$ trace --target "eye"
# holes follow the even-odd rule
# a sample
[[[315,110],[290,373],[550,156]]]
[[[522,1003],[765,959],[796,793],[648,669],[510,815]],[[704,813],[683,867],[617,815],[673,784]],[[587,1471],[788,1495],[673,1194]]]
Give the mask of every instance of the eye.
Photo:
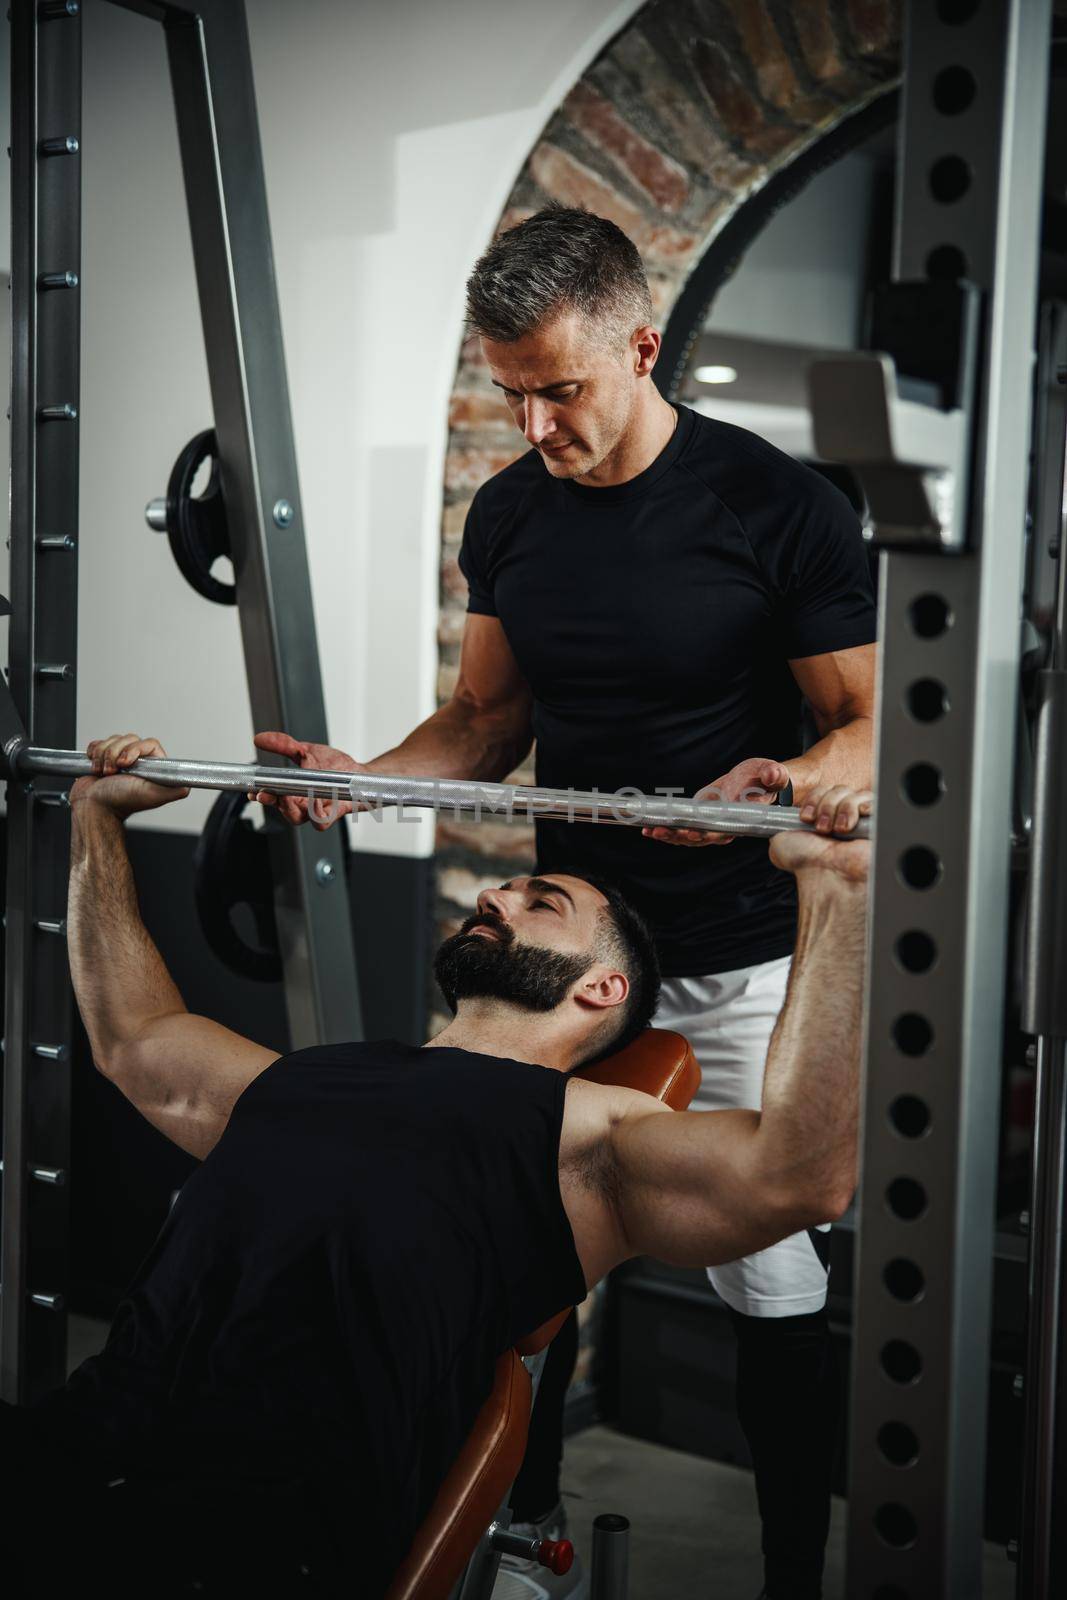
[[[578,385],[572,385],[565,388],[551,391],[550,398],[554,400],[562,401],[566,401],[574,398],[578,390]]]
[[[555,905],[544,899],[541,899],[533,902],[533,909],[546,908],[554,911],[557,909]]]

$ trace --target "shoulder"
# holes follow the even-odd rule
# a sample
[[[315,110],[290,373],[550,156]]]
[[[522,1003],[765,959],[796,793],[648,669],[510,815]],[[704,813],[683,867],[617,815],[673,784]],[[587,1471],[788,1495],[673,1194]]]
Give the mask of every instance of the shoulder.
[[[656,1097],[630,1088],[596,1083],[577,1077],[569,1077],[567,1083],[560,1156],[561,1166],[570,1162],[581,1164],[599,1150],[605,1155],[610,1151],[615,1134],[622,1125],[640,1116],[663,1113],[673,1114],[671,1109]]]
[[[471,508],[471,517],[490,526],[514,510],[517,504],[551,486],[552,481],[537,450],[531,449],[486,480],[475,493]]]
[[[841,520],[858,529],[858,518],[846,495],[818,471],[781,450],[751,430],[694,412],[692,436],[678,463],[711,492],[749,529],[773,517],[777,521],[787,512],[790,520]]]

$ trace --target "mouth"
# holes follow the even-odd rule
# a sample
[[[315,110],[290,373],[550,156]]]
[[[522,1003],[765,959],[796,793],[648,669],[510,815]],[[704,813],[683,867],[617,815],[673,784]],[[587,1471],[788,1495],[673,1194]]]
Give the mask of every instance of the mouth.
[[[540,447],[545,453],[556,454],[562,453],[565,450],[570,448],[574,441],[566,441],[565,443],[552,445],[545,443]]]
[[[497,931],[485,924],[480,924],[468,930],[468,936],[479,935],[485,936],[494,939],[499,939],[500,935]]]

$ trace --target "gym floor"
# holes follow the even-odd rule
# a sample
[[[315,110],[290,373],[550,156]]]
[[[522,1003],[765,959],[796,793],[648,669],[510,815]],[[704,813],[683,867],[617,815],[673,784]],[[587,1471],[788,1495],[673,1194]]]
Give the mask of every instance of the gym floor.
[[[755,1600],[761,1586],[758,1522],[749,1472],[626,1436],[604,1426],[594,1426],[567,1440],[564,1468],[564,1488],[571,1539],[588,1562],[592,1520],[603,1512],[621,1513],[631,1520],[629,1600]],[[823,1600],[844,1600],[846,1502],[835,1498]],[[985,1600],[1015,1600],[1015,1571],[1000,1546],[986,1545],[982,1588]],[[99,1320],[73,1315],[69,1319],[69,1371],[102,1347],[109,1325]]]

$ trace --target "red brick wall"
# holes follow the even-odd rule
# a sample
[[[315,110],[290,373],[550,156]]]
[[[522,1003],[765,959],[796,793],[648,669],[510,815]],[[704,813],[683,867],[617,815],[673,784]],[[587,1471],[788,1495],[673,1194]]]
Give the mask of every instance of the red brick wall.
[[[548,123],[517,178],[498,227],[510,226],[552,200],[583,205],[614,220],[638,243],[648,271],[657,314],[664,323],[686,279],[720,228],[769,177],[842,119],[898,80],[900,16],[897,0],[650,0],[596,60]],[[455,681],[467,593],[456,559],[466,512],[476,488],[526,448],[487,374],[474,339],[462,345],[450,408],[442,534],[439,697],[447,698]],[[442,934],[455,930],[483,882],[527,867],[533,858],[532,829],[441,821],[437,830],[437,911]],[[532,782],[532,758],[511,779]]]

